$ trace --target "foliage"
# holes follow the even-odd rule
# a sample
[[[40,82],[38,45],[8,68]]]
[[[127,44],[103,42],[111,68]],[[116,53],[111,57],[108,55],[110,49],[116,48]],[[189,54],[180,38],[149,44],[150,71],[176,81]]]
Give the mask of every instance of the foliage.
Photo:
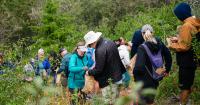
[[[132,92],[127,96],[120,97],[116,102],[115,105],[128,105],[132,103],[133,102],[136,104],[143,102],[142,101],[139,97],[141,96],[139,95],[144,95],[142,96],[147,95],[155,95],[156,93],[157,92],[153,89],[147,89],[141,90],[141,89],[143,85],[143,83],[139,82],[135,84],[134,85],[132,88]]]
[[[34,37],[34,40],[36,40],[36,43],[32,45],[37,48],[41,48],[39,47],[42,46],[45,48],[48,46],[48,48],[49,49],[44,49],[48,51],[52,49],[59,51],[58,50],[58,48],[64,47],[66,44],[71,51],[72,49],[72,46],[76,43],[77,43],[76,41],[81,39],[81,37],[78,37],[82,34],[81,33],[77,27],[76,23],[75,25],[74,23],[74,19],[66,13],[59,11],[59,6],[57,2],[53,0],[47,0],[47,2],[43,12],[42,21],[41,25],[32,27],[33,29],[38,35]],[[69,46],[70,46],[71,46],[70,49]]]
[[[0,104],[12,104],[37,103],[44,102],[41,100],[55,100],[59,103],[51,103],[54,104],[66,104],[66,96],[53,97],[49,98],[49,95],[45,96],[43,88],[39,88],[34,84],[28,84],[21,81],[21,77],[23,76],[22,66],[28,62],[31,57],[34,57],[38,49],[42,47],[47,53],[51,50],[58,51],[59,48],[64,47],[71,52],[78,41],[82,40],[85,33],[90,30],[101,31],[105,37],[113,40],[118,38],[121,36],[125,37],[127,40],[131,40],[133,32],[141,28],[145,24],[151,24],[155,30],[155,35],[161,37],[164,42],[166,37],[177,34],[176,28],[180,23],[174,15],[172,11],[174,7],[177,3],[185,0],[112,0],[30,0],[1,0],[0,9],[0,18],[1,16],[0,25],[0,50],[6,54],[6,58],[10,61],[13,61],[17,67],[15,72],[9,72],[6,74],[0,76],[1,80],[3,78],[0,82]],[[178,77],[176,69],[178,69],[175,65],[169,77],[163,80],[160,84],[156,100],[160,105],[162,101],[174,94],[178,94],[177,77]],[[200,91],[199,82],[199,72],[197,72],[194,88],[194,91],[191,97],[197,104],[200,103],[198,100]],[[193,6],[193,13],[199,16],[199,4],[198,0],[189,0],[188,2]],[[130,96],[131,97],[124,97],[118,102],[121,103],[127,102],[134,97]],[[102,100],[98,96],[91,102],[97,104],[102,104]],[[199,54],[199,43],[194,43],[195,52]],[[30,91],[27,93],[23,87],[25,84]],[[166,3],[166,1],[170,1],[170,3]],[[40,95],[39,91],[43,91]],[[44,98],[40,100],[44,95]]]
[[[30,99],[28,103],[27,101],[28,104],[35,105],[45,105],[49,104],[51,98],[52,96],[56,97],[54,96],[59,96],[61,94],[62,90],[62,88],[53,86],[54,85],[50,86],[46,86],[45,87],[44,82],[41,77],[36,77],[31,85],[30,84],[25,86],[24,90],[25,90],[29,93],[31,94],[31,101]]]
[[[5,73],[2,75],[0,75],[0,101],[1,105],[6,105],[10,104],[11,105],[17,103],[15,104],[19,104],[23,105],[26,100],[27,99],[29,94],[21,87],[27,84],[23,82],[22,79],[22,74],[23,76],[21,69],[21,67],[17,67],[16,69],[6,69]]]

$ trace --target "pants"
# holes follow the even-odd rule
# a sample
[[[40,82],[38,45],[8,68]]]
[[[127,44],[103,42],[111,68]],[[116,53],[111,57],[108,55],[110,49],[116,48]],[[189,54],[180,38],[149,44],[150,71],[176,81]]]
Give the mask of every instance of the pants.
[[[109,85],[101,89],[101,90],[105,104],[114,104],[114,103],[116,99],[119,95],[119,85],[117,84],[112,84],[110,85]]]
[[[193,84],[194,80],[196,67],[179,67],[179,88],[182,90],[190,90]]]
[[[83,90],[81,89],[75,89],[69,88],[69,92],[71,93],[71,105],[75,105],[82,99],[84,102],[86,98],[86,94],[80,90]]]

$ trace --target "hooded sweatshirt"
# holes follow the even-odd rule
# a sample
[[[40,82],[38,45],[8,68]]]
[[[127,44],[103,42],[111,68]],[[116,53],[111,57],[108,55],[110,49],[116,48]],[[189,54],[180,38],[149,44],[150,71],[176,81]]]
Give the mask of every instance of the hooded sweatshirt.
[[[176,43],[172,43],[169,47],[171,49],[175,50],[177,57],[176,55],[177,63],[178,65],[184,67],[196,67],[196,62],[194,60],[194,53],[192,49],[192,41],[193,37],[195,37],[200,30],[200,19],[197,18],[193,16],[190,16],[191,12],[191,8],[188,7],[189,5],[185,3],[180,3],[174,10],[174,12],[178,19],[182,21],[183,23],[179,31],[178,40]],[[199,37],[198,35],[197,37]]]
[[[149,74],[147,70],[147,67],[149,71],[152,72],[152,65],[149,58],[147,53],[146,52],[145,48],[141,45],[138,48],[137,52],[137,56],[134,69],[133,72],[134,76],[134,80],[137,81],[142,81],[144,84],[143,88],[157,88],[158,84],[159,84],[158,81],[154,80]],[[172,61],[170,52],[169,51],[166,47],[160,40],[156,39],[157,40],[157,44],[150,42],[144,42],[150,50],[151,53],[153,54],[157,54],[160,49],[161,51],[161,55],[163,56],[165,64],[166,70],[166,72],[170,72],[168,71],[170,70]],[[167,51],[167,55],[166,53]]]
[[[173,49],[178,52],[183,52],[187,51],[191,48],[192,38],[194,36],[199,32],[200,32],[200,19],[197,18],[191,15],[191,9],[189,5],[185,3],[182,3],[178,5],[174,10],[174,12],[178,19],[182,21],[183,23],[182,27],[180,29],[177,43],[172,43],[170,47],[169,48]]]

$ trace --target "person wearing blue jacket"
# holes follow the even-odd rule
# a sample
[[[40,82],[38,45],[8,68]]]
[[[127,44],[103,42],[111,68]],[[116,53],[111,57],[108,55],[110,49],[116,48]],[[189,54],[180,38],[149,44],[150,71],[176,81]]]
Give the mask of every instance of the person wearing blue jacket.
[[[74,93],[76,90],[81,93],[84,97],[82,98],[85,98],[85,96],[83,92],[81,91],[85,85],[85,74],[86,70],[89,70],[88,63],[88,59],[85,53],[87,49],[84,45],[86,43],[82,42],[79,42],[77,45],[77,46],[74,53],[72,55],[70,59],[69,66],[69,70],[68,83],[68,87],[71,94],[75,94]],[[72,100],[72,104],[74,105],[75,104],[74,100]]]

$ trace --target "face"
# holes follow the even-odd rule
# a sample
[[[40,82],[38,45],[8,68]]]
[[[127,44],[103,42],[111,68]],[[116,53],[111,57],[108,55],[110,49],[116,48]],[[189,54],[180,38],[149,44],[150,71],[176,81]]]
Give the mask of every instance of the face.
[[[64,57],[64,55],[68,52],[65,50],[61,52],[61,56]]]
[[[88,46],[95,49],[96,47],[97,42],[95,42],[88,45]]]
[[[53,59],[53,57],[51,56],[49,56],[49,60],[52,61]]]
[[[39,53],[38,56],[39,58],[43,58],[44,57],[44,53]]]
[[[77,51],[78,55],[82,57],[83,55],[84,57],[85,51],[81,51],[78,47]]]
[[[152,33],[153,34],[150,30],[146,30],[145,32],[142,32],[142,35],[145,41],[146,41],[152,38],[153,37]]]
[[[125,39],[121,37],[120,38],[120,44],[123,45],[125,44]]]

